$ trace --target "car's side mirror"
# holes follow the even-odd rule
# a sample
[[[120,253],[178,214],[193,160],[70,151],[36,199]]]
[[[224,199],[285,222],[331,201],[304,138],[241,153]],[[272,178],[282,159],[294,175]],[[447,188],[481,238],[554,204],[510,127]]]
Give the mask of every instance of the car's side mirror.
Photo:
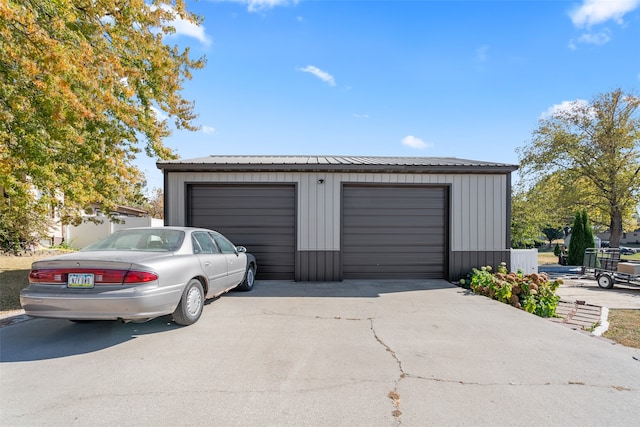
[[[237,246],[236,248],[236,252],[239,253],[246,253],[247,251],[247,249],[243,246]]]

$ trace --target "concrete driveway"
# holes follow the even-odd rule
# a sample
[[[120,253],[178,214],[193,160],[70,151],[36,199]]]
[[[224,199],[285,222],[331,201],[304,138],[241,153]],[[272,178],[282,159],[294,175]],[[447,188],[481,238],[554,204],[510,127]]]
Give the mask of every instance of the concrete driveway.
[[[571,301],[583,301],[588,304],[604,307],[611,309],[640,309],[640,286],[625,284],[615,284],[613,288],[609,289],[600,288],[595,280],[576,277],[572,278],[564,279],[564,283],[558,289],[556,293],[564,300]]]
[[[164,317],[142,324],[111,323],[75,324],[66,321],[37,319],[0,328],[0,425],[88,425],[157,426],[170,425],[265,426],[582,425],[637,425],[640,400],[640,352],[574,330],[460,289],[442,280],[426,281],[347,281],[340,283],[257,282],[253,293],[232,293],[210,303],[197,324],[180,328]]]

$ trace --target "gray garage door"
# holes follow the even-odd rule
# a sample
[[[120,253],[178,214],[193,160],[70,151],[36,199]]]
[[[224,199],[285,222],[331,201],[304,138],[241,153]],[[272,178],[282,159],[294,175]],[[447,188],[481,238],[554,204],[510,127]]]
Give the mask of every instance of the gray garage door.
[[[343,226],[342,237],[343,277],[346,279],[445,278],[448,221],[447,206],[447,187],[425,187],[391,186],[377,187],[344,185],[343,190]]]
[[[296,237],[295,226],[296,211],[295,186],[291,185],[207,185],[195,184],[188,187],[188,220],[190,225],[214,229],[225,235],[237,245],[244,245],[256,257],[258,265],[257,278],[266,280],[277,279],[294,279]]]

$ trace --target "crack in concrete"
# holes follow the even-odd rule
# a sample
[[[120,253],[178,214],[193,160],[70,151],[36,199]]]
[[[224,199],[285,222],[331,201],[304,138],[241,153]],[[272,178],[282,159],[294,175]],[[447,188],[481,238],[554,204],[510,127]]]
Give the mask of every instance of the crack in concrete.
[[[264,316],[274,316],[289,317],[310,319],[329,320],[339,320],[358,321],[362,321],[366,319],[353,317],[331,316],[309,315],[293,313],[286,313],[271,311],[263,310],[263,312],[254,314],[249,316],[257,317]],[[247,317],[246,315],[241,317]]]
[[[615,385],[590,384],[580,381],[568,381],[565,383],[555,383],[549,382],[536,384],[532,383],[518,383],[514,382],[504,383],[485,383],[460,380],[437,378],[430,378],[411,374],[405,371],[402,362],[395,351],[386,343],[381,339],[376,330],[374,318],[368,318],[370,325],[370,329],[376,341],[392,356],[396,363],[400,374],[394,382],[394,386],[387,396],[392,402],[394,410],[393,409],[392,414],[398,426],[402,425],[401,397],[398,389],[402,380],[406,378],[410,378],[427,381],[458,384],[466,386],[479,386],[483,387],[498,386],[533,387],[566,386],[581,386],[595,388],[613,389],[619,392],[635,391],[627,387]]]
[[[486,383],[452,379],[419,376],[411,374],[405,371],[402,362],[395,351],[381,339],[376,330],[375,325],[375,318],[366,318],[369,322],[371,331],[375,339],[392,357],[396,363],[400,373],[398,377],[394,382],[394,386],[387,396],[392,402],[393,408],[392,414],[398,426],[402,425],[401,397],[398,390],[400,384],[403,379],[408,378],[442,383],[459,384],[465,386],[477,386],[481,387],[502,386],[529,387],[570,386],[578,386],[613,389],[620,392],[634,391],[634,389],[622,386],[614,385],[590,384],[580,381],[569,381],[562,383],[554,383],[550,382],[542,383],[518,383],[514,382],[504,383]],[[312,318],[323,320],[365,321],[363,318],[335,316],[324,316],[271,312],[264,312],[261,314],[289,317]]]
[[[474,382],[461,380],[447,379],[431,377],[426,377],[414,375],[407,373],[405,377],[409,378],[427,381],[447,383],[458,384],[468,386],[479,386],[483,387],[500,386],[532,387],[563,386],[582,386],[596,388],[612,388],[618,391],[634,391],[633,389],[622,386],[597,384],[590,384],[580,381],[568,381],[565,383],[554,383],[550,382],[540,383],[518,383],[514,382],[504,383],[488,383]]]
[[[400,373],[399,377],[394,382],[394,388],[388,394],[389,399],[392,401],[394,409],[392,414],[398,425],[402,425],[401,415],[402,417],[402,412],[400,408],[400,396],[398,389],[400,383],[407,375],[402,365],[402,362],[393,349],[382,340],[378,335],[375,328],[374,318],[369,318],[370,328],[376,341],[385,348],[386,351],[390,353],[393,358],[396,362]]]

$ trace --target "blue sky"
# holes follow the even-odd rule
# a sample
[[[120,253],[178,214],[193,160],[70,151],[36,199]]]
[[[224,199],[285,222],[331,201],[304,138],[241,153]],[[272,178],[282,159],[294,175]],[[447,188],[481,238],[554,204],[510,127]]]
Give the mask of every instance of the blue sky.
[[[280,155],[284,154],[453,157],[518,164],[516,149],[528,143],[541,115],[564,103],[582,99],[589,100],[600,93],[619,88],[637,92],[640,87],[640,0],[506,1],[260,0],[188,0],[188,9],[205,18],[199,29],[176,21],[177,33],[166,42],[190,47],[194,56],[207,55],[207,66],[185,84],[184,96],[195,102],[197,132],[176,131],[165,142],[183,159],[213,155]],[[162,187],[162,176],[153,159],[141,158],[136,162],[147,175],[149,188]]]

